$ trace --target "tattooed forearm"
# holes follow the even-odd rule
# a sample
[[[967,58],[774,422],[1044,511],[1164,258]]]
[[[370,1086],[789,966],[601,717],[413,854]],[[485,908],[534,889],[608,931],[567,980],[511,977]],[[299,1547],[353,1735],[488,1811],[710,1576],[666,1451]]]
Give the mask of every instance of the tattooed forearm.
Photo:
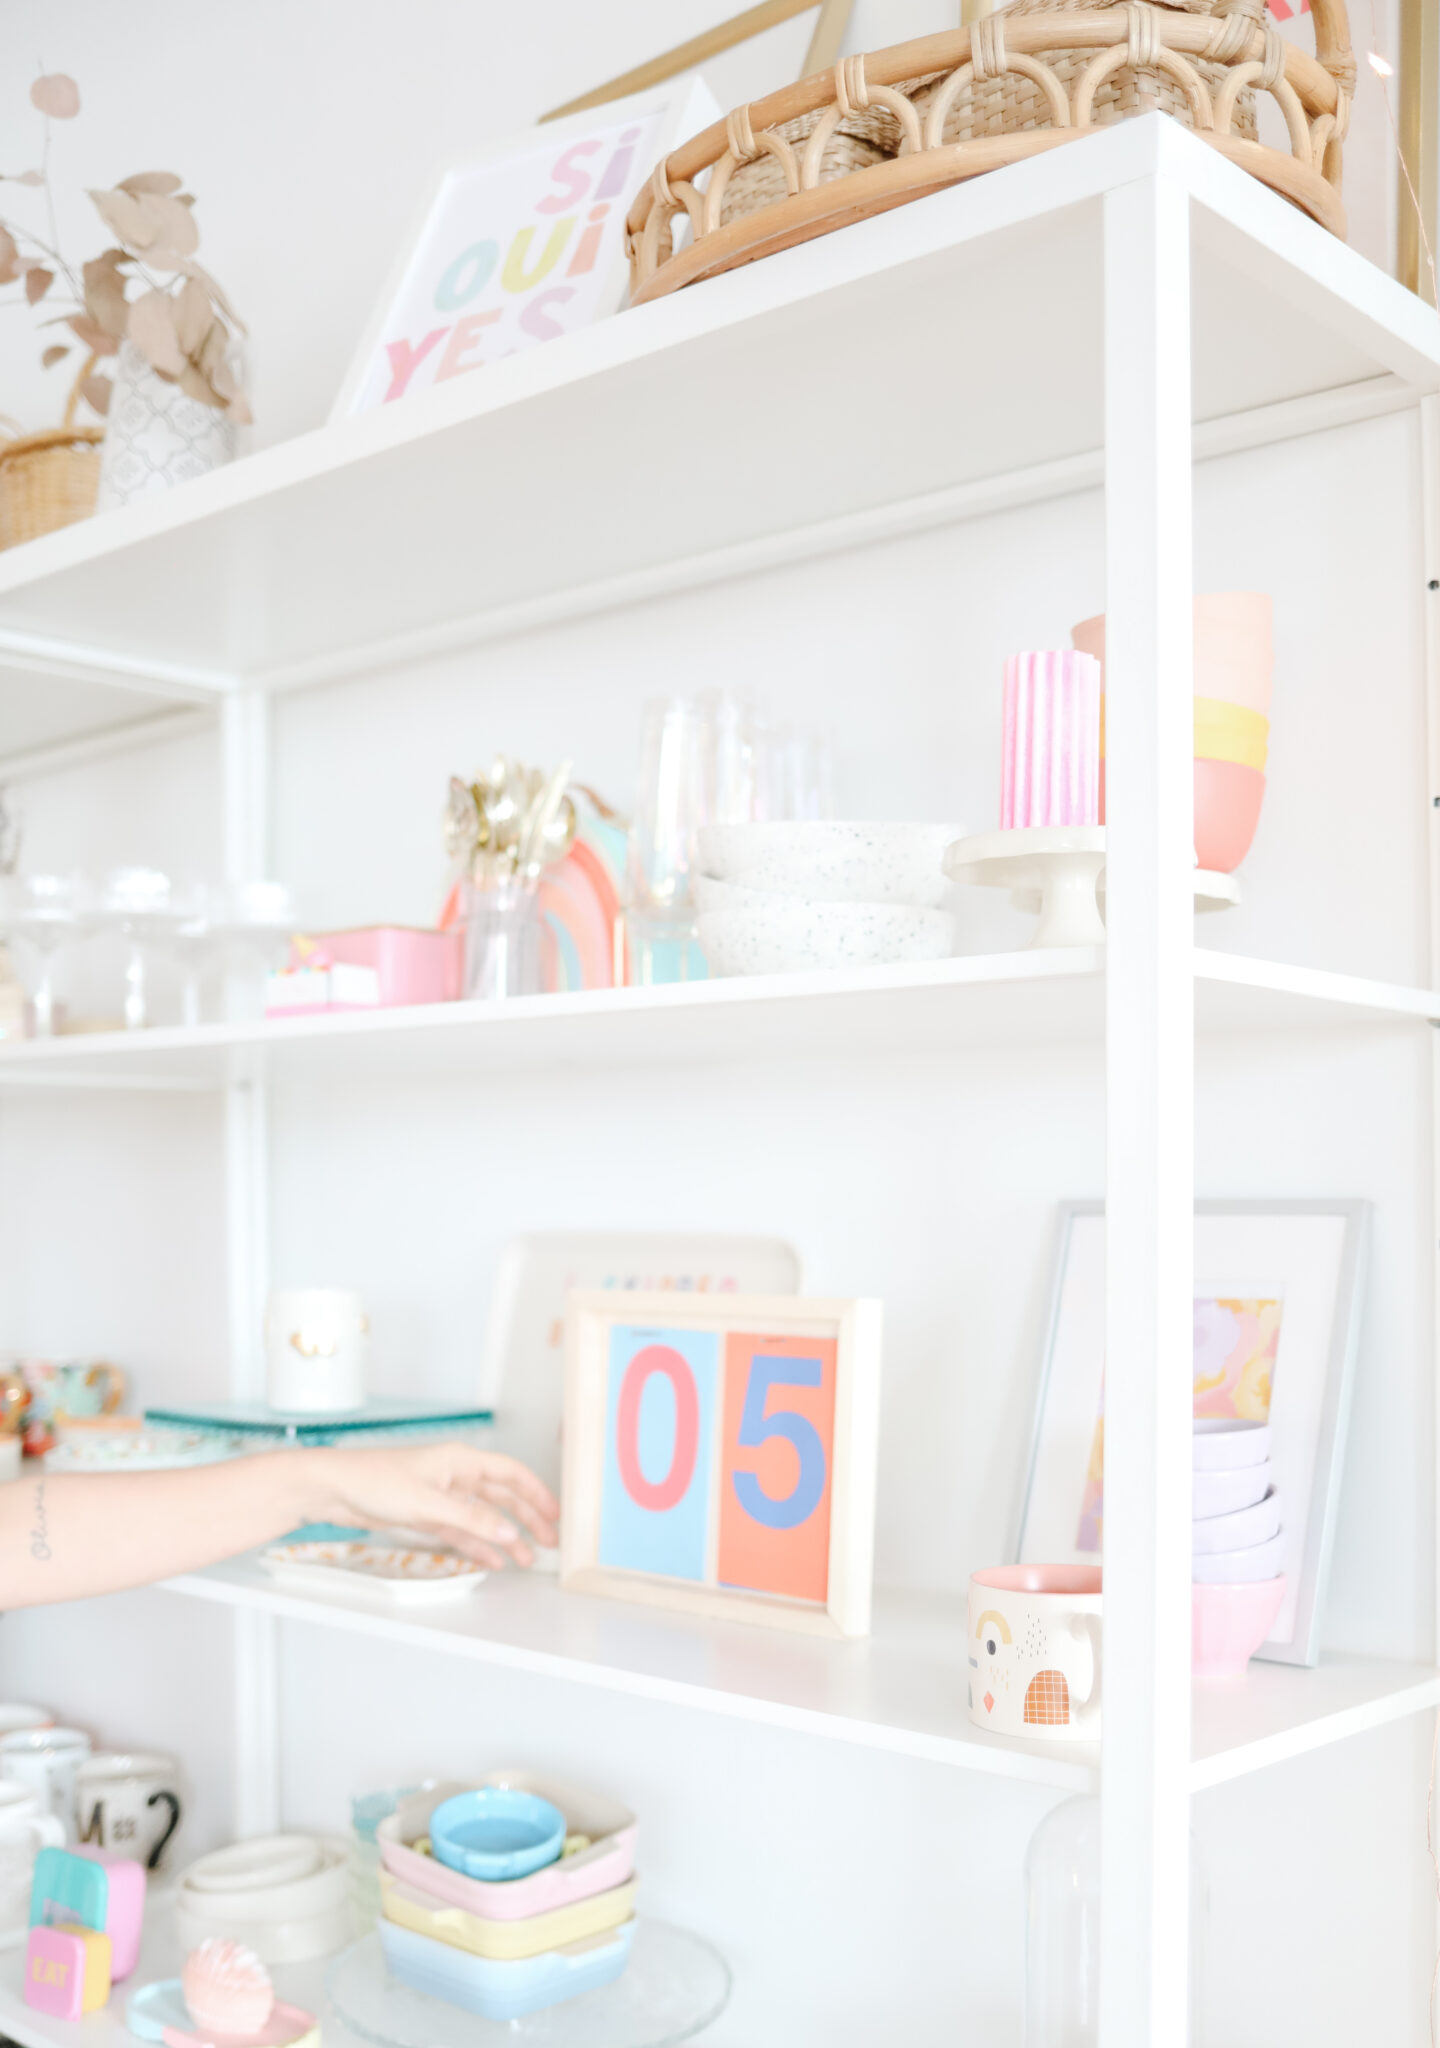
[[[53,1554],[48,1541],[48,1518],[45,1501],[45,1482],[43,1478],[36,1485],[34,1503],[34,1521],[30,1534],[30,1545],[32,1558],[39,1562],[49,1562]]]

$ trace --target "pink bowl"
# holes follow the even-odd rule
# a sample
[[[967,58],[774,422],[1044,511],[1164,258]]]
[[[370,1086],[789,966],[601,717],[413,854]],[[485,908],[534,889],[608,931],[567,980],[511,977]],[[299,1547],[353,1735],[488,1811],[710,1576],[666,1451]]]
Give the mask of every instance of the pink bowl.
[[[1240,764],[1197,757],[1194,762],[1194,839],[1199,868],[1212,872],[1232,873],[1248,853],[1257,828],[1266,785],[1265,774]],[[1099,821],[1106,823],[1106,761],[1100,760],[1100,788]]]
[[[1195,848],[1200,868],[1214,872],[1229,873],[1239,866],[1249,851],[1257,828],[1266,785],[1264,773],[1237,763],[1197,758],[1194,763]]]
[[[1284,1599],[1287,1581],[1283,1574],[1270,1580],[1237,1584],[1195,1584],[1192,1589],[1192,1669],[1198,1678],[1227,1678],[1243,1676],[1251,1656],[1266,1641]]]

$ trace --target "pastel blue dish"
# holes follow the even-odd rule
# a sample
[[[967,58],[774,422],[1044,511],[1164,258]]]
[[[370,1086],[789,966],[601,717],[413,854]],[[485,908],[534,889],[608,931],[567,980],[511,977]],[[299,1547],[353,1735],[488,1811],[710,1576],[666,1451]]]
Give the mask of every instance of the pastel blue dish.
[[[442,1864],[471,1878],[486,1881],[503,1881],[524,1877],[560,1859],[567,1831],[564,1816],[556,1806],[535,1794],[510,1788],[484,1787],[446,1799],[432,1813],[429,1824],[432,1853]]]
[[[152,1982],[132,1992],[127,2002],[126,2021],[129,2032],[140,2039],[154,2043],[164,2043],[166,2027],[186,2033],[193,2032],[194,2023],[184,2002],[181,1980],[177,1978]]]
[[[635,1931],[633,1920],[606,1936],[522,1960],[499,1961],[484,1959],[381,1919],[378,1929],[388,1970],[400,1983],[487,2019],[507,2022],[561,2003],[618,1980],[628,1962]]]

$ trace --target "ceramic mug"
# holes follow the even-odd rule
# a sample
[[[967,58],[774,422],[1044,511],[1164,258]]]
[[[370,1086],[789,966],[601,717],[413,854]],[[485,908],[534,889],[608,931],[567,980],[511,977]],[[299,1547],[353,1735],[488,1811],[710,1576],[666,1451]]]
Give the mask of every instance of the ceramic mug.
[[[50,1728],[12,1733],[0,1740],[0,1777],[18,1782],[33,1791],[42,1810],[57,1817],[69,1832],[73,1815],[75,1782],[78,1770],[91,1749],[90,1738],[76,1729]]]
[[[975,1724],[1001,1734],[1050,1740],[1096,1740],[1100,1733],[1102,1573],[1098,1567],[1059,1565],[1018,1565],[981,1570],[970,1578],[967,1626],[968,1707]]]
[[[0,1937],[16,1935],[28,1926],[31,1891],[36,1853],[40,1847],[65,1847],[65,1831],[58,1818],[41,1810],[33,1793],[17,1782],[0,1781]]]
[[[38,1836],[38,1845],[64,1846],[64,1824],[43,1805],[39,1793],[17,1780],[0,1779],[0,1847],[11,1847],[31,1832]]]
[[[162,1754],[97,1753],[83,1760],[75,1777],[75,1821],[78,1840],[84,1844],[138,1859],[149,1870],[157,1869],[181,1819],[182,1807],[178,1792],[178,1770],[174,1759]]]
[[[15,1703],[0,1703],[0,1738],[17,1732],[47,1729],[54,1726],[54,1717],[48,1710],[34,1705]]]

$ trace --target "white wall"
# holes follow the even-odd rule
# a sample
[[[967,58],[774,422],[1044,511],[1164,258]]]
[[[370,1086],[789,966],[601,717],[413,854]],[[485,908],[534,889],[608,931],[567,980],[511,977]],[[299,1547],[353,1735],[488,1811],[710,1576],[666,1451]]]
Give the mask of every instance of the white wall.
[[[274,1104],[275,1278],[354,1275],[373,1299],[381,1376],[438,1395],[471,1384],[498,1250],[513,1229],[594,1224],[773,1230],[795,1238],[814,1286],[884,1295],[888,1329],[878,1557],[882,1580],[951,1589],[1002,1549],[1024,1461],[1058,1200],[1103,1193],[1103,1073],[1095,1046],[1054,1044],[848,1066],[828,1058],[379,1085],[280,1086]],[[446,776],[500,748],[545,761],[565,750],[623,804],[645,696],[756,675],[775,711],[834,731],[842,809],[995,822],[999,656],[1014,644],[1054,642],[1103,603],[1101,505],[1093,494],[650,605],[283,701],[276,708],[274,858],[312,922],[432,916],[443,880],[436,818]],[[613,1787],[641,1810],[649,1906],[710,1933],[737,1969],[736,2004],[716,2043],[1016,2042],[1023,1846],[1046,1795],[658,1706],[289,1629],[284,1631],[285,1814],[296,1823],[342,1826],[349,1792],[383,1781],[516,1759]],[[699,0],[645,0],[618,11],[358,0],[228,10],[154,0],[140,19],[81,0],[10,0],[0,106],[22,99],[32,50],[80,76],[87,115],[58,142],[84,183],[171,161],[199,190],[206,252],[254,322],[260,440],[319,422],[390,252],[435,164],[713,19]],[[1197,478],[1197,581],[1275,590],[1277,666],[1271,786],[1241,908],[1200,928],[1207,943],[1405,980],[1426,973],[1418,462],[1413,422],[1394,419],[1207,466]],[[1197,1190],[1206,1195],[1362,1194],[1377,1205],[1375,1260],[1327,1621],[1331,1644],[1398,1657],[1432,1654],[1427,1047],[1405,1031],[1205,1042],[1198,1061]],[[1195,1818],[1214,1881],[1214,2042],[1419,2040],[1434,1942],[1424,1858],[1425,1729],[1391,1730],[1202,1797]],[[133,1368],[142,1399],[224,1385],[220,1119],[210,1101],[0,1095],[0,1348],[101,1350]],[[0,1688],[37,1694],[110,1740],[174,1745],[198,1784],[192,1846],[221,1838],[228,1715],[224,1616],[158,1593],[0,1624]],[[219,867],[215,742],[200,737],[24,785],[28,857],[35,867],[145,860],[195,873]],[[757,91],[804,46],[801,24],[714,68],[721,101]],[[949,7],[859,0],[855,47],[941,25]],[[962,906],[964,947],[1023,943],[1025,922],[978,892]],[[42,404],[11,314],[0,338],[10,410]],[[72,976],[78,1005],[114,1009],[114,962],[92,955]],[[879,1886],[864,1876],[899,1830],[904,1858]]]

